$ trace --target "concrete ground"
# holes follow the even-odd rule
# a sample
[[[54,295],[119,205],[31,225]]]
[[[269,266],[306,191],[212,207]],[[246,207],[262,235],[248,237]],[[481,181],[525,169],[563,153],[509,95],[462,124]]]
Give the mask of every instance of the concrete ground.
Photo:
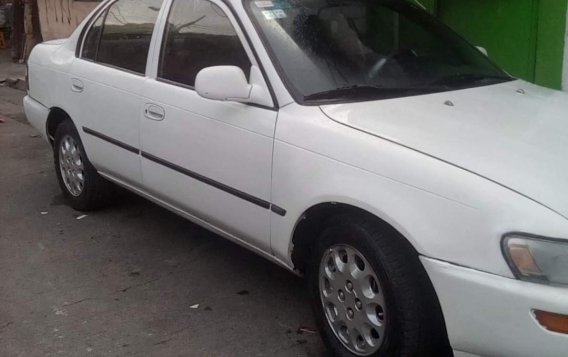
[[[0,49],[0,83],[7,79],[18,79],[23,80],[25,77],[25,64],[16,63],[11,60],[10,51],[9,49]]]
[[[318,332],[303,331],[313,329],[314,323],[302,280],[255,255],[133,194],[121,192],[114,207],[80,218],[80,214],[65,204],[56,181],[50,148],[25,121],[19,105],[23,92],[0,87],[0,116],[7,117],[0,125],[0,356],[311,356],[320,356],[325,354]]]

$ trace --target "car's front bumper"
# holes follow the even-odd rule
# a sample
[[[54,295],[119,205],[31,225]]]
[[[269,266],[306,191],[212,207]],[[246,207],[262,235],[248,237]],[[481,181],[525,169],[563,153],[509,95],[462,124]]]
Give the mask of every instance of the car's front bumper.
[[[451,345],[455,350],[481,356],[526,357],[542,356],[547,357],[568,357],[568,335],[551,332],[542,327],[535,319],[533,313],[534,309],[561,314],[568,315],[568,288],[554,287],[524,282],[487,273],[424,257],[420,258],[435,288],[441,304]]]

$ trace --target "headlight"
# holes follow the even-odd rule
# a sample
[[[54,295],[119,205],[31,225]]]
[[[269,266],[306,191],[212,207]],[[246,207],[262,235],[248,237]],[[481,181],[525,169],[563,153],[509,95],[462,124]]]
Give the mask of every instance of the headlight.
[[[517,234],[509,234],[504,237],[503,242],[503,251],[507,262],[518,279],[546,284],[559,285],[568,285],[568,241],[538,237],[529,235]]]

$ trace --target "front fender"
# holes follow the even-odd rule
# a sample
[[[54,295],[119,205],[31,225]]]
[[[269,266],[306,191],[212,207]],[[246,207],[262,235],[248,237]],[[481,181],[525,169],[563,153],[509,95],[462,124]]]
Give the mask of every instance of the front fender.
[[[516,193],[472,173],[418,152],[347,127],[325,117],[317,108],[293,105],[285,108],[280,112],[274,150],[273,189],[273,202],[288,211],[285,217],[273,215],[271,243],[274,254],[291,265],[291,239],[298,221],[307,209],[323,202],[338,202],[357,207],[378,217],[399,231],[414,247],[419,254],[441,260],[508,277],[513,276],[501,253],[501,236],[509,231],[523,231],[548,236],[568,236],[568,221],[550,210]]]

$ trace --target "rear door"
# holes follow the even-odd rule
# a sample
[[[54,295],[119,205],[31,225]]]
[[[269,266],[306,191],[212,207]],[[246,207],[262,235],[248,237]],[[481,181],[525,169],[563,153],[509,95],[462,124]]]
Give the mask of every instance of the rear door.
[[[139,120],[144,104],[141,94],[144,83],[150,45],[157,18],[162,4],[162,0],[119,0],[112,3],[99,14],[86,33],[79,56],[72,65],[71,76],[68,90],[71,92],[70,113],[80,133],[89,158],[96,168],[104,174],[132,185],[139,185],[141,181],[139,150]]]

